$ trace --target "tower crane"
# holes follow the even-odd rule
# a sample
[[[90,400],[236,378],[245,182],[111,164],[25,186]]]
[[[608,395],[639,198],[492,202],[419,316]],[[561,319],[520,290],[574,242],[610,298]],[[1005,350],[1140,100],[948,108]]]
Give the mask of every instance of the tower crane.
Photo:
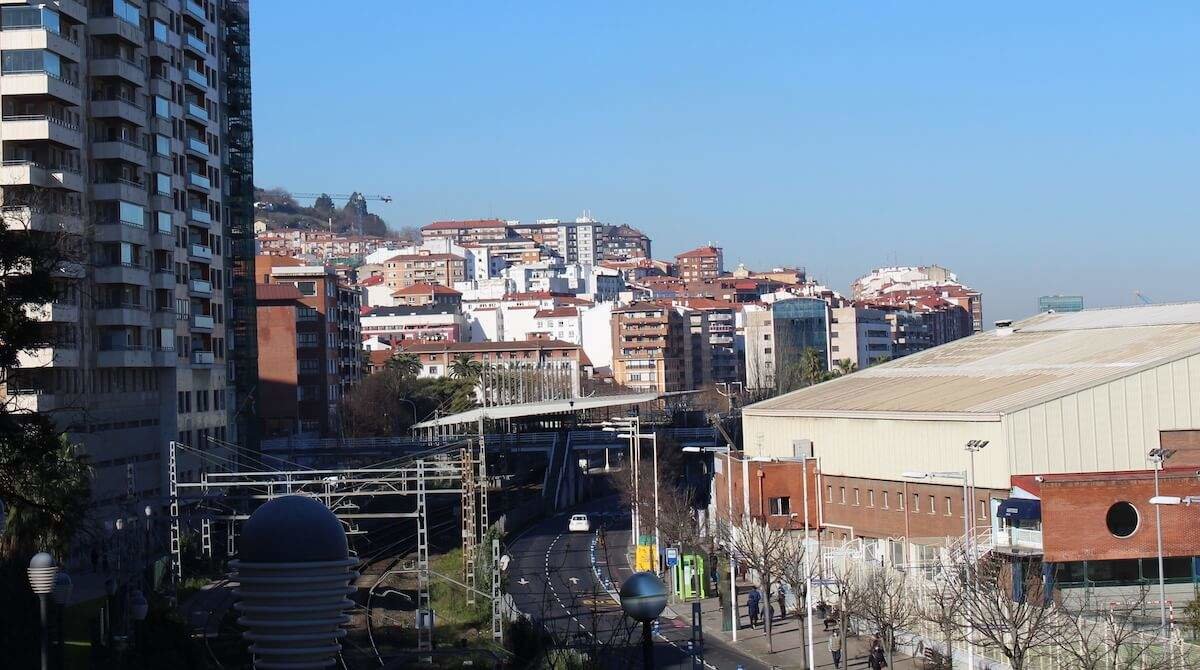
[[[1153,301],[1145,295],[1139,290],[1134,290],[1134,296],[1143,304],[1153,304]]]

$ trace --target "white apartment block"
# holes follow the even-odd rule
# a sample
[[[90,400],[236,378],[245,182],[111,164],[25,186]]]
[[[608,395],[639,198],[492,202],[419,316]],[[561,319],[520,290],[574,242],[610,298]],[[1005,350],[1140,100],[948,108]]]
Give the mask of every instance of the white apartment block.
[[[893,354],[892,345],[891,325],[886,319],[886,313],[881,310],[848,306],[831,308],[829,343],[832,368],[838,361],[849,360],[860,369],[866,368],[891,358]]]

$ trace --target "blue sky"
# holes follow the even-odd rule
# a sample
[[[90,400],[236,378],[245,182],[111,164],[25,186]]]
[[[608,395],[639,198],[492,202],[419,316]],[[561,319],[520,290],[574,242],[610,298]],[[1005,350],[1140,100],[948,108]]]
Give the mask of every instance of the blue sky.
[[[1042,293],[1082,293],[1090,306],[1132,304],[1135,288],[1157,301],[1200,299],[1196,270],[1200,220],[1200,5],[1193,3],[803,3],[577,3],[329,2],[257,0],[252,4],[256,182],[295,190],[391,194],[393,204],[371,206],[394,225],[419,225],[442,218],[568,218],[589,210],[597,220],[634,224],[654,238],[656,256],[664,257],[711,240],[724,246],[728,266],[798,264],[839,290],[874,265],[940,263],[985,293],[985,320],[1028,315]]]

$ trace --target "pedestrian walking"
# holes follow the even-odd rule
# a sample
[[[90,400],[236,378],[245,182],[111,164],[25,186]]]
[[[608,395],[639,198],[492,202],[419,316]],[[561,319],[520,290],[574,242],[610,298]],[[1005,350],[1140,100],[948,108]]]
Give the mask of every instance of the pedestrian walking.
[[[785,619],[787,615],[786,604],[786,594],[784,585],[780,585],[776,592],[776,597],[780,613],[780,620]]]
[[[876,636],[868,653],[868,665],[871,670],[882,670],[887,667],[886,656],[880,637]]]
[[[842,640],[839,632],[836,629],[831,635],[828,641],[829,650],[834,664],[835,669],[840,669],[840,665],[842,653]]]
[[[763,596],[756,586],[752,586],[748,596],[748,611],[750,619],[750,625],[752,629],[757,626],[760,610],[760,604]]]
[[[719,593],[720,578],[720,574],[718,569],[715,565],[710,568],[710,578],[712,590]]]

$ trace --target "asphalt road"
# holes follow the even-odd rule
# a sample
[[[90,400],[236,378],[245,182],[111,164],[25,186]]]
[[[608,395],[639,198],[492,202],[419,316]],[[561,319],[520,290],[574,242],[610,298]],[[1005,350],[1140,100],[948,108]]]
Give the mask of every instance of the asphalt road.
[[[642,667],[640,625],[624,616],[617,601],[610,594],[619,590],[621,580],[631,573],[624,557],[624,547],[629,537],[629,516],[617,510],[614,498],[589,503],[539,523],[517,536],[509,545],[508,589],[520,611],[538,621],[553,636],[555,648],[576,650],[602,660],[605,666],[625,669]],[[704,642],[703,666],[686,651],[692,635],[689,609],[680,611],[688,620],[660,617],[654,639],[654,668],[690,668],[768,670],[768,666],[713,638]],[[567,531],[567,521],[571,513],[587,513],[592,521],[593,533],[572,533]],[[595,531],[599,525],[606,526],[605,543],[610,549],[599,543]]]

